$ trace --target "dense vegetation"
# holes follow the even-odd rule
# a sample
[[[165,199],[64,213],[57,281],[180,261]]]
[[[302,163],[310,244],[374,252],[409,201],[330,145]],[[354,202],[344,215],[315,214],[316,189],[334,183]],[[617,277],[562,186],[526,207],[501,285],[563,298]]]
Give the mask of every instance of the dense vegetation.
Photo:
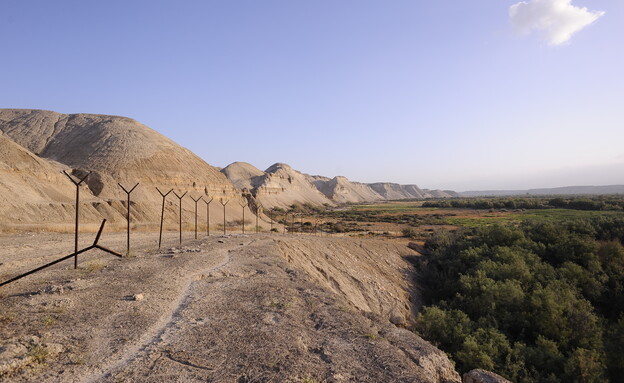
[[[624,197],[620,195],[615,195],[611,196],[565,197],[548,198],[540,197],[530,197],[520,198],[516,197],[498,198],[464,198],[429,201],[423,203],[422,207],[455,208],[490,209],[535,209],[556,208],[573,209],[577,210],[620,211],[624,211]]]
[[[492,370],[516,382],[624,382],[624,227],[624,218],[604,217],[556,223],[542,222],[526,222],[520,225],[495,225],[454,232],[440,232],[427,241],[426,245],[431,251],[421,266],[426,306],[419,316],[417,330],[427,339],[435,343],[452,357],[461,373],[476,367]]]

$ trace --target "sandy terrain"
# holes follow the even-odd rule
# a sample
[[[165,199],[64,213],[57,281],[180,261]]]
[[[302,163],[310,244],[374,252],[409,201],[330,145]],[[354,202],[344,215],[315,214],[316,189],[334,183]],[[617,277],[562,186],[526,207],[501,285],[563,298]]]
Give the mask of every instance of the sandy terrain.
[[[73,270],[70,260],[0,289],[0,381],[69,382],[383,382],[459,382],[459,377],[444,354],[406,329],[417,295],[411,279],[411,266],[407,258],[415,255],[408,248],[383,241],[285,235],[211,236],[195,241],[187,239],[182,247],[173,247],[176,238],[169,232],[166,247],[155,251],[157,235],[153,233],[136,233],[133,237],[134,257],[121,259],[104,254],[83,256],[79,270]],[[73,246],[71,235],[23,233],[0,237],[0,271],[5,277],[68,252]],[[123,251],[125,238],[122,234],[105,232],[101,243]],[[93,239],[92,234],[84,234],[81,241],[88,245]]]

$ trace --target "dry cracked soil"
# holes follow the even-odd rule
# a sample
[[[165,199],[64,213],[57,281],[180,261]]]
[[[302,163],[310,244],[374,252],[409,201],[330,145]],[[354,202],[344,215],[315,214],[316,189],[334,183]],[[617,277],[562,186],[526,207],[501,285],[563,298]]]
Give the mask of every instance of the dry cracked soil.
[[[70,260],[0,288],[0,381],[13,382],[451,382],[461,381],[445,354],[406,329],[419,305],[409,258],[416,254],[400,244],[375,240],[258,234],[254,235],[210,236],[173,246],[169,237],[167,247],[157,250],[157,233],[137,233],[133,238],[133,256],[121,259],[96,251],[80,258],[80,268],[74,271]],[[74,237],[66,234],[19,233],[0,236],[0,281],[72,251]],[[101,243],[118,250],[125,249],[124,233],[105,233]],[[93,236],[85,234],[80,243],[88,245]]]

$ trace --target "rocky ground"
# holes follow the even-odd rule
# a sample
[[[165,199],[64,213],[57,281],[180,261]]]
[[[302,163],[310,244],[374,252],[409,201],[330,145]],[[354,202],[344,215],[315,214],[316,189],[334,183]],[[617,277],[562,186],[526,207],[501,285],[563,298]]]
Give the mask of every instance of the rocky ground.
[[[418,305],[416,288],[411,281],[412,269],[408,258],[416,255],[404,246],[384,241],[285,235],[212,236],[178,246],[168,232],[166,245],[159,252],[155,233],[137,233],[133,238],[132,257],[120,259],[102,253],[85,255],[77,271],[69,260],[0,289],[0,381],[69,382],[459,382],[460,378],[445,354],[406,329]],[[0,280],[70,252],[73,247],[72,235],[23,233],[0,236]],[[105,232],[101,244],[123,251],[125,246],[124,234]],[[84,234],[82,242],[90,244],[93,234]]]

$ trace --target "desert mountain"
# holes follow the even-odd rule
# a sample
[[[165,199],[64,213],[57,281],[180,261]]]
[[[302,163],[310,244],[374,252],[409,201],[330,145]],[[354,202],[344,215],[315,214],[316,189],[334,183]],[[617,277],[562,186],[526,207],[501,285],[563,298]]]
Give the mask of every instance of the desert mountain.
[[[374,183],[369,185],[371,188],[385,199],[390,200],[395,200],[415,198],[423,198],[423,194],[421,190],[416,191],[417,194],[412,194],[404,189],[401,184],[391,183]]]
[[[388,200],[414,199],[433,198],[449,198],[458,196],[457,192],[451,191],[421,189],[415,185],[402,185],[394,183],[376,183],[372,184],[369,184],[371,188]]]
[[[317,205],[334,205],[334,203],[316,188],[306,175],[295,170],[287,164],[277,163],[267,168],[262,177],[256,179],[257,184],[252,192],[261,205],[267,208],[274,207],[288,207],[295,203]]]
[[[450,190],[441,190],[437,189],[433,190],[427,189],[422,189],[425,194],[426,198],[449,198],[460,197],[460,194],[454,191]]]
[[[319,180],[315,183],[321,192],[334,201],[338,203],[357,203],[381,200],[385,198],[371,188],[369,185],[348,180],[346,177],[338,176],[330,180],[323,182]]]
[[[193,203],[189,197],[197,198],[208,195],[214,198],[242,202],[243,198],[240,193],[223,174],[190,151],[137,121],[124,117],[87,114],[67,114],[38,110],[0,109],[0,130],[4,135],[36,158],[37,163],[62,164],[52,169],[50,165],[40,172],[31,172],[30,176],[39,179],[42,174],[60,174],[61,178],[56,180],[58,187],[71,193],[74,187],[59,171],[63,167],[80,176],[92,172],[85,182],[91,195],[98,198],[100,202],[125,200],[126,195],[117,184],[118,182],[128,188],[139,182],[140,186],[132,195],[137,204],[135,214],[138,220],[156,222],[160,213],[161,196],[154,187],[167,191],[172,188],[178,193],[189,192],[183,203],[189,211]],[[234,202],[228,213],[228,219],[237,219],[241,213]],[[25,204],[33,202],[32,198],[18,195],[14,204]],[[172,193],[169,200],[178,202]],[[122,215],[107,218],[120,220]],[[213,219],[216,223],[220,218],[214,215]],[[120,212],[124,210],[119,204]]]
[[[251,190],[260,185],[265,174],[264,172],[250,164],[245,162],[235,162],[220,170],[230,181],[236,188]]]

